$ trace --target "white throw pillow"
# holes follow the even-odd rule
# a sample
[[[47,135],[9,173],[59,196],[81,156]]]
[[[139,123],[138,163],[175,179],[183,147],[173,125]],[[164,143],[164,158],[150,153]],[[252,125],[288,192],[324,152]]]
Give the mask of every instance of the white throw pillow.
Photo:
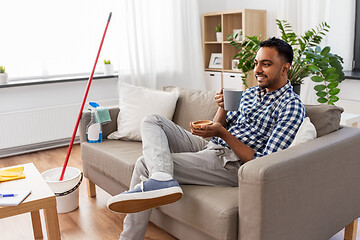
[[[290,146],[288,147],[291,147],[308,141],[316,138],[317,134],[315,127],[311,122],[309,117],[306,117],[303,121],[303,122],[299,128],[294,140]]]
[[[119,83],[119,112],[117,121],[118,129],[116,132],[111,133],[108,137],[108,139],[121,139],[126,140],[141,141],[140,125],[144,117],[150,114],[158,114],[170,119],[172,119],[175,110],[176,104],[179,94],[179,92],[177,88],[170,92],[160,91],[162,90],[155,90],[143,87],[140,87],[123,83]]]

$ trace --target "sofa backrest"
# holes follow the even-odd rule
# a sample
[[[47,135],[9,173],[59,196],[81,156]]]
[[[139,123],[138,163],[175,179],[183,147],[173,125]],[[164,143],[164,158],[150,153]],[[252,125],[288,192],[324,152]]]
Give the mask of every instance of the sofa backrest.
[[[216,91],[196,90],[189,89],[183,88],[179,88],[179,97],[176,106],[175,112],[173,117],[173,121],[180,126],[187,130],[191,130],[190,129],[189,123],[193,121],[200,120],[212,120],[216,113],[218,107],[214,99]],[[170,86],[168,87],[164,87],[164,91],[171,91],[174,87]]]
[[[214,99],[215,95],[215,91],[201,90],[195,90],[183,88],[179,88],[179,97],[173,118],[173,121],[184,128],[188,130],[190,129],[189,122],[199,120],[212,120],[216,113],[218,107]],[[314,125],[316,129],[318,137],[328,134],[337,130],[340,128],[341,113],[343,112],[343,108],[330,105],[320,104],[318,105],[305,105],[306,114]],[[170,91],[176,87],[170,86],[163,89],[166,91]]]
[[[341,113],[343,112],[343,108],[331,105],[319,104],[317,105],[305,105],[306,116],[308,116],[315,127],[317,132],[317,137],[320,137],[324,135],[328,134],[337,130],[340,128]]]

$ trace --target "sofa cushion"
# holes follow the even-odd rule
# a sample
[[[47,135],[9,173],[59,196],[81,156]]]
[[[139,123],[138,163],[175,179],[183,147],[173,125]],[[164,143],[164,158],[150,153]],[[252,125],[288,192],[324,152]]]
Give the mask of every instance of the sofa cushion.
[[[173,121],[185,129],[190,130],[189,123],[193,121],[200,120],[212,120],[216,113],[218,106],[214,100],[215,92],[213,91],[195,90],[183,88],[179,88],[179,97],[176,105],[175,112],[173,117]],[[164,87],[164,91],[172,91],[175,87],[170,86],[168,87]]]
[[[109,140],[105,140],[101,143],[89,143],[85,142],[81,144],[82,159],[83,163],[88,165],[102,173],[107,176],[120,183],[124,186],[129,187],[131,178],[136,161],[142,154],[142,143],[140,142],[125,141]]]
[[[343,108],[331,105],[322,105],[318,104],[320,105],[305,105],[306,116],[308,116],[315,127],[316,128],[317,136],[318,137],[328,134],[337,130],[340,128],[341,113],[343,112]]]
[[[141,141],[141,135],[140,128],[143,118],[149,114],[159,114],[169,119],[172,119],[178,97],[178,92],[176,88],[174,91],[169,92],[136,86],[119,82],[119,105],[120,111],[118,115],[117,122],[118,130],[112,133],[108,136],[108,139],[120,139],[136,141]]]
[[[317,135],[315,127],[311,122],[309,117],[306,117],[303,122],[300,126],[297,133],[296,134],[295,138],[289,147],[292,147],[297,145],[301,143],[304,143],[311,140],[316,138]]]
[[[238,187],[207,186],[189,185],[182,185],[182,187],[184,194],[180,200],[172,204],[160,207],[159,210],[178,221],[188,225],[216,239],[237,239],[238,223]]]

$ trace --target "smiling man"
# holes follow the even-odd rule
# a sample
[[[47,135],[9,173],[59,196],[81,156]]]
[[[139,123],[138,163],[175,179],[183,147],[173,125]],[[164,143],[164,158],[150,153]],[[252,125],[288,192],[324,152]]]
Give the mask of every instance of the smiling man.
[[[149,115],[142,121],[141,130],[143,149],[143,156],[137,160],[130,185],[130,190],[110,198],[108,202],[108,208],[114,212],[129,213],[124,220],[124,229],[119,239],[143,239],[150,216],[152,208],[171,203],[180,199],[183,193],[179,184],[188,184],[234,186],[238,185],[237,173],[240,166],[247,162],[290,146],[304,118],[305,110],[298,95],[294,93],[288,80],[287,76],[293,57],[292,47],[281,39],[271,38],[260,43],[260,48],[255,58],[255,67],[254,71],[259,85],[248,89],[243,93],[238,111],[225,111],[222,90],[216,94],[215,99],[219,107],[212,124],[196,129],[191,125],[191,133],[185,130],[166,118],[158,115]],[[210,141],[204,140],[208,137],[212,137]]]

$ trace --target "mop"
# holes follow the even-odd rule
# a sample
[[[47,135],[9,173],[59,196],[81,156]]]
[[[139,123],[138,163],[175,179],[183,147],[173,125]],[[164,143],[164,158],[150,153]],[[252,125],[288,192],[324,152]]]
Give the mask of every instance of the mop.
[[[68,163],[69,157],[71,152],[75,137],[78,127],[82,114],[83,110],[87,97],[92,81],[96,66],[101,50],[106,33],[112,14],[112,12],[110,12],[105,29],[103,35],[98,52],[96,58],[90,77],[88,81],[86,89],[82,103],[77,120],[75,126],[70,143],[69,147],[68,148],[67,153],[63,167],[61,175],[59,181],[62,181],[64,176],[65,171]]]

